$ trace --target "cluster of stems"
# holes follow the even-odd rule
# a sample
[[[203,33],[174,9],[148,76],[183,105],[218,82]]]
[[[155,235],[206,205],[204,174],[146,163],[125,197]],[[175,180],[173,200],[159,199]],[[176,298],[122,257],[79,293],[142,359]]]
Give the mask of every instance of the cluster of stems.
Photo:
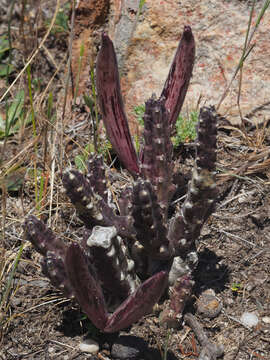
[[[53,285],[62,290],[66,296],[75,298],[85,313],[98,328],[106,332],[114,332],[128,326],[150,311],[165,290],[169,288],[170,300],[161,317],[163,322],[173,326],[179,321],[186,302],[191,295],[193,283],[192,274],[198,260],[195,242],[198,238],[203,225],[213,210],[216,196],[215,170],[216,152],[216,119],[213,107],[203,107],[200,111],[195,144],[196,156],[185,200],[181,206],[171,207],[178,185],[175,181],[179,174],[179,168],[174,160],[171,137],[175,130],[175,124],[183,103],[191,77],[195,54],[195,43],[190,26],[185,27],[166,82],[159,98],[153,97],[146,102],[144,120],[143,145],[139,154],[136,153],[130,133],[121,93],[117,62],[113,44],[107,35],[103,33],[101,47],[97,60],[96,75],[99,106],[108,137],[121,163],[131,175],[133,180],[123,188],[116,205],[111,203],[108,184],[108,174],[102,156],[94,154],[89,157],[87,175],[74,169],[68,170],[63,175],[63,185],[80,218],[85,226],[84,235],[80,243],[67,244],[58,237],[41,221],[32,215],[25,220],[25,230],[28,238],[43,257],[42,266],[44,274],[49,277]]]

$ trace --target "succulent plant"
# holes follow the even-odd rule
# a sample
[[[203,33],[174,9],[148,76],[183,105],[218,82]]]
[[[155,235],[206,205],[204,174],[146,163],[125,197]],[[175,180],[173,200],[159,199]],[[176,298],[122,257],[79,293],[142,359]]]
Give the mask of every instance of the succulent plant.
[[[158,99],[153,97],[146,102],[144,118],[143,147],[138,156],[135,151],[129,129],[122,98],[116,57],[113,44],[106,34],[102,34],[102,42],[97,61],[96,70],[98,96],[101,113],[109,139],[123,166],[129,171],[133,178],[122,190],[117,203],[119,209],[111,202],[107,185],[106,172],[102,156],[94,154],[90,156],[88,163],[88,171],[85,175],[74,169],[68,170],[63,174],[63,184],[69,198],[76,208],[78,215],[85,225],[84,235],[80,243],[66,244],[51,231],[44,223],[32,215],[27,218],[24,225],[27,236],[39,253],[43,255],[42,266],[44,274],[49,277],[53,285],[62,290],[66,296],[75,298],[85,313],[97,328],[105,332],[114,332],[127,327],[152,310],[153,305],[158,302],[162,294],[169,288],[170,300],[161,317],[163,322],[173,326],[179,322],[186,301],[190,296],[193,284],[192,272],[196,266],[198,259],[195,242],[199,236],[202,226],[213,210],[216,196],[215,171],[216,151],[216,117],[213,108],[203,107],[200,112],[195,144],[196,154],[194,165],[185,200],[181,206],[172,207],[171,203],[178,186],[176,179],[180,176],[177,161],[173,161],[173,148],[170,138],[183,103],[192,73],[195,54],[195,43],[190,26],[185,26],[182,36],[161,95]]]

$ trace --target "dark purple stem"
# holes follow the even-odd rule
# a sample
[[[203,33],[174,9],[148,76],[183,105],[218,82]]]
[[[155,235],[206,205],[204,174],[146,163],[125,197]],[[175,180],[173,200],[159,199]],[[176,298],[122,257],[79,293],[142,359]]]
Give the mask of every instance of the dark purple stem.
[[[121,93],[118,69],[116,56],[113,44],[109,37],[104,32],[102,35],[102,44],[98,55],[96,69],[96,79],[99,104],[102,115],[102,118],[105,125],[108,137],[121,162],[131,173],[135,175],[139,173],[138,159],[133,145],[125,112]]]
[[[171,125],[171,129],[173,129],[176,121],[181,110],[187,91],[192,73],[194,63],[195,55],[195,43],[191,28],[190,26],[185,26],[181,39],[179,44],[165,84],[161,94],[161,98],[165,97],[165,106],[169,113],[169,122]]]

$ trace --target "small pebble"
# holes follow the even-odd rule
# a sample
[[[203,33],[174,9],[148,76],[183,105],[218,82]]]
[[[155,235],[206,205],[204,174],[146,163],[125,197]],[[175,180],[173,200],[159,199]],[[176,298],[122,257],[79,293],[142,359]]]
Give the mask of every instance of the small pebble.
[[[90,338],[83,340],[84,341],[79,344],[79,349],[83,352],[85,352],[93,354],[97,354],[99,350],[99,346],[97,342],[92,339],[88,339]]]
[[[12,305],[12,306],[16,307],[21,305],[22,303],[22,299],[21,297],[17,298],[18,297],[13,297],[10,302]]]
[[[266,324],[270,324],[270,317],[268,316],[264,316],[262,319],[262,321]]]
[[[238,198],[238,202],[241,204],[247,201],[247,200],[246,196],[242,196]]]
[[[197,299],[196,305],[198,313],[202,315],[203,317],[212,318],[216,317],[221,312],[222,308],[222,303],[215,295],[215,293],[213,289],[207,289],[200,295],[198,301]]]
[[[145,355],[144,354],[147,348],[147,345],[144,340],[135,336],[131,336],[127,335],[129,336],[120,336],[112,346],[111,352],[111,356],[113,359],[122,360],[127,360],[125,359],[134,360],[141,359],[141,357]]]
[[[227,298],[225,299],[225,303],[228,307],[229,306],[233,305],[235,301],[234,300],[233,298]]]
[[[257,286],[253,283],[248,283],[246,287],[246,290],[250,292],[253,290],[255,290],[253,289]]]
[[[241,322],[245,325],[249,327],[253,327],[257,326],[257,325],[259,321],[258,316],[254,313],[247,312],[243,313],[240,319]]]
[[[55,351],[53,347],[49,347],[48,350],[49,353],[53,353]]]

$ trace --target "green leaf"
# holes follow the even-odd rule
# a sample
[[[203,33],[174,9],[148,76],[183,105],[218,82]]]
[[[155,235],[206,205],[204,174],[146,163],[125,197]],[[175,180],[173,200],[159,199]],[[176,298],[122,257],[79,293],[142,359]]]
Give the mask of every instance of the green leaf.
[[[184,117],[180,114],[176,122],[176,136],[172,137],[172,140],[174,147],[178,147],[181,143],[184,143],[189,142],[195,140],[195,139],[197,135],[196,131],[196,127],[198,120],[198,112],[196,111],[192,111],[188,114],[188,118]],[[145,105],[143,104],[139,105],[134,108],[134,112],[140,125],[143,126],[144,124],[143,116],[145,111]]]
[[[19,90],[16,95],[14,100],[8,110],[8,116],[7,120],[9,125],[8,128],[10,129],[16,122],[19,118],[22,112],[24,101],[24,90]]]
[[[24,99],[24,90],[19,90],[16,95],[8,109],[7,114],[5,121],[0,117],[0,137],[4,137],[9,136],[14,133],[20,128],[20,124],[18,122],[21,116],[23,111]]]
[[[15,171],[0,179],[0,187],[4,187],[3,186],[7,189],[8,192],[17,192],[20,190],[21,190],[24,180],[25,174],[25,170],[24,168],[20,168]]]
[[[12,73],[15,69],[13,65],[4,64],[0,64],[0,77],[4,77]]]
[[[242,284],[240,283],[232,283],[231,288],[232,291],[235,292],[241,291],[242,287]]]
[[[139,14],[141,12],[142,8],[145,3],[145,0],[140,0],[139,5]]]
[[[85,171],[86,167],[85,163],[86,159],[85,159],[84,155],[77,155],[74,160],[75,162],[75,164],[78,169],[78,170],[83,171]]]
[[[140,125],[143,126],[144,124],[143,116],[145,111],[145,105],[143,104],[141,105],[139,105],[134,108],[134,112]]]
[[[191,141],[195,140],[197,134],[196,133],[196,127],[198,120],[198,113],[195,111],[191,111],[188,117],[189,118],[184,118],[181,114],[178,118],[176,122],[176,135],[173,140],[174,146],[178,146],[182,143],[190,142]]]
[[[94,106],[95,104],[91,97],[87,96],[89,95],[84,94],[83,97],[84,100],[87,107],[91,110]]]
[[[68,13],[70,8],[70,4],[67,4],[67,6],[65,6],[61,9],[59,11],[57,14],[56,18],[55,23],[52,30],[52,34],[61,33],[66,33],[70,30],[69,29],[68,25],[69,17]],[[49,26],[50,22],[48,19],[46,22],[47,26]]]
[[[7,188],[8,192],[15,192],[19,191],[22,187],[24,179],[23,175],[21,173],[20,175],[16,175],[10,176],[7,180]]]
[[[5,37],[0,37],[0,60],[5,57],[7,52],[8,52],[10,48],[9,47],[9,43],[7,38]]]

